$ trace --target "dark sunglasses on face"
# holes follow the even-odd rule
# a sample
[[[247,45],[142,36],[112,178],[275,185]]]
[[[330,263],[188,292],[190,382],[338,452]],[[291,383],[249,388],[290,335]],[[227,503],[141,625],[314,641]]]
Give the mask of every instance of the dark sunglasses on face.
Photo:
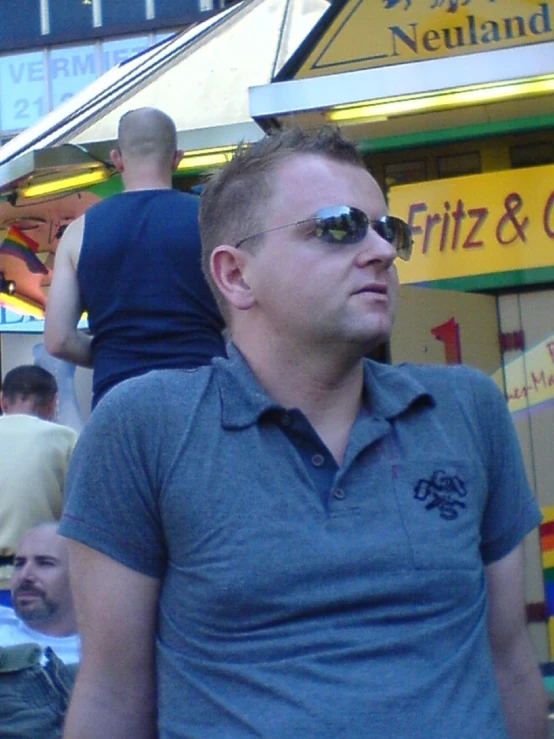
[[[397,256],[406,261],[410,259],[413,242],[410,228],[406,222],[397,217],[388,215],[378,219],[369,219],[365,212],[357,208],[349,206],[329,206],[319,210],[310,218],[302,220],[253,234],[242,239],[234,246],[238,248],[246,241],[272,232],[306,223],[313,223],[315,228],[315,235],[321,242],[333,244],[353,244],[361,242],[367,234],[370,227],[382,238],[396,248]]]

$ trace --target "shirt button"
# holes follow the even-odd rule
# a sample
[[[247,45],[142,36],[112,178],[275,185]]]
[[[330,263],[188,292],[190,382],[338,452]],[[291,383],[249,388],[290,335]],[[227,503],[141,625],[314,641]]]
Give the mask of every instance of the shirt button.
[[[324,464],[325,460],[323,455],[317,453],[312,456],[311,461],[314,467],[320,467]]]
[[[336,499],[343,500],[345,499],[346,495],[345,491],[341,488],[337,488],[334,492],[333,494]]]

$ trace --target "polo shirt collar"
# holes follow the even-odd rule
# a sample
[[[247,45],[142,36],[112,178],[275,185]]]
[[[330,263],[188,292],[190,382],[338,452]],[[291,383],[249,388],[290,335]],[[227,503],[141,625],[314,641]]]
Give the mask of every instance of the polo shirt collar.
[[[233,429],[245,428],[256,423],[262,415],[270,411],[284,411],[283,406],[273,400],[261,386],[243,356],[233,343],[227,345],[228,358],[217,358],[213,360],[215,374],[219,387],[222,411],[222,424],[224,428]],[[430,405],[434,404],[432,396],[420,383],[404,370],[395,366],[380,364],[367,359],[364,363],[364,394],[371,417],[378,418],[391,419],[401,414],[416,402],[423,402]]]
[[[407,367],[383,364],[367,359],[364,363],[364,393],[372,417],[380,417],[386,419],[391,419],[400,415],[409,408],[416,403],[431,405],[435,404],[432,394],[409,372]]]
[[[282,410],[282,406],[270,397],[260,384],[243,356],[233,343],[228,343],[227,348],[228,359],[219,357],[212,360],[219,388],[222,412],[222,424],[224,428],[233,429],[245,428],[256,423],[261,415],[271,410]]]

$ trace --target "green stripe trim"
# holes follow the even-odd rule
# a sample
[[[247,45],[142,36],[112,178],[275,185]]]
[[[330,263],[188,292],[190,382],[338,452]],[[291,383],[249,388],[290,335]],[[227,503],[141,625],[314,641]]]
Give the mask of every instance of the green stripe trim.
[[[547,568],[543,569],[543,577],[544,581],[550,583],[554,582],[554,568],[550,567],[551,568]]]
[[[504,134],[554,128],[554,114],[540,116],[521,118],[517,119],[444,129],[436,131],[428,131],[416,132],[398,136],[362,140],[358,145],[358,150],[363,154],[375,152],[390,151],[397,149],[435,144],[447,143],[452,141],[473,139]]]
[[[184,179],[196,177],[204,175],[208,175],[212,172],[219,170],[223,165],[212,165],[204,167],[198,167],[174,172],[173,177],[179,179]]]
[[[423,281],[415,283],[404,282],[401,284],[458,291],[483,291],[496,290],[550,282],[554,282],[554,266],[547,267],[468,276],[431,281]]]
[[[120,174],[111,177],[107,180],[87,188],[87,191],[92,193],[103,199],[115,194],[123,191],[123,185]]]

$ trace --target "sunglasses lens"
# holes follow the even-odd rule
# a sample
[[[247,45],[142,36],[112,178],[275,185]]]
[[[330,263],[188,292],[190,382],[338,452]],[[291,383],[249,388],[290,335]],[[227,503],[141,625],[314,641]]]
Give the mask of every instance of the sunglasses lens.
[[[382,219],[372,222],[372,227],[379,236],[395,247],[398,255],[401,259],[408,261],[411,256],[413,240],[409,226],[402,219],[392,216],[385,216]]]
[[[406,261],[410,259],[412,248],[412,238],[409,226],[402,219],[392,216],[387,216],[371,222],[362,210],[348,206],[333,206],[321,209],[315,216],[317,238],[324,242],[334,244],[355,244],[363,240],[367,233],[370,224],[378,235],[395,247],[399,257]]]
[[[316,234],[317,238],[327,243],[335,243],[348,244],[357,243],[363,239],[367,233],[369,221],[365,213],[358,209],[347,206],[324,208],[316,214]]]

